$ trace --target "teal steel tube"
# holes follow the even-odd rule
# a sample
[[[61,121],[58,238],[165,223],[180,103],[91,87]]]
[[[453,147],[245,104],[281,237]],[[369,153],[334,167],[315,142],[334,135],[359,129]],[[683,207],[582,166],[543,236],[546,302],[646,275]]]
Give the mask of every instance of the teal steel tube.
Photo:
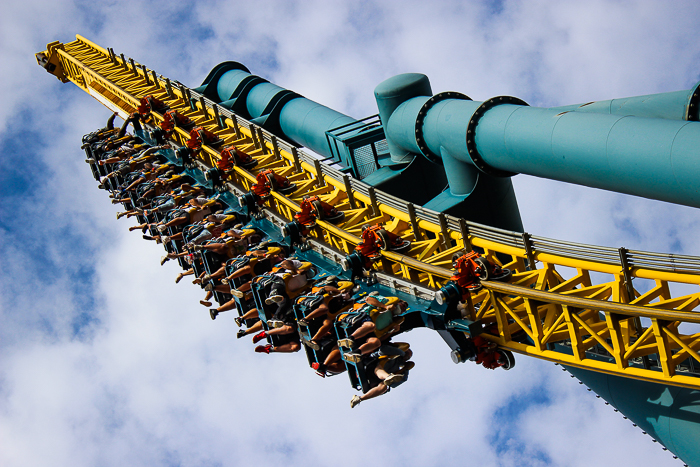
[[[582,112],[570,112],[508,104],[492,107],[481,115],[473,136],[478,154],[489,169],[502,172],[521,173],[700,208],[700,193],[696,182],[700,174],[700,159],[697,155],[697,148],[700,143],[700,122]],[[449,99],[437,103],[428,110],[423,119],[422,137],[433,155],[446,151],[454,158],[470,164],[474,163],[467,146],[467,126],[481,102]],[[387,137],[403,149],[409,151],[418,151],[415,123],[425,98],[414,98],[397,107],[387,126]]]
[[[216,87],[216,91],[219,97],[220,101],[225,101],[231,98],[233,93],[241,82],[251,74],[242,70],[231,70],[224,73],[214,84]]]
[[[677,120],[688,120],[695,121],[699,120],[700,83],[697,83],[694,87],[688,90],[614,99],[553,108],[553,110],[564,111],[589,112],[597,113]]]
[[[700,123],[649,118],[572,112],[563,113],[552,110],[510,105],[502,105],[489,110],[480,120],[475,136],[476,146],[484,162],[494,169],[516,172],[696,207],[700,207],[700,195],[696,181],[700,173],[700,160],[697,156],[697,148],[700,141]]]
[[[247,95],[246,102],[246,107],[250,115],[254,118],[256,118],[262,115],[267,106],[277,94],[285,91],[285,89],[271,83],[265,82],[257,85],[252,88]]]
[[[325,133],[330,130],[343,125],[358,122],[353,118],[298,95],[279,104],[281,108],[272,113],[272,109],[281,95],[290,93],[290,91],[261,79],[241,69],[234,69],[222,73],[218,78],[214,74],[206,84],[204,92],[210,95],[214,95],[206,90],[215,88],[220,102],[225,102],[233,97],[237,99],[245,99],[245,108],[252,119],[257,119],[269,115],[283,132],[280,136],[304,146],[326,157],[332,157]],[[257,81],[249,81],[252,76]],[[238,95],[233,96],[237,91]]]
[[[296,98],[285,104],[279,115],[279,126],[287,137],[312,150],[327,157],[332,157],[326,137],[325,132],[346,124],[356,123],[355,119],[305,98]]]

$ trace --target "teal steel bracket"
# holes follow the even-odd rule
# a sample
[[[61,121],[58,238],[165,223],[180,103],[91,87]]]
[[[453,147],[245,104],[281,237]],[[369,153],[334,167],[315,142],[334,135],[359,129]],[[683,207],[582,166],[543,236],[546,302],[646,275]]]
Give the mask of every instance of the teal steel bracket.
[[[415,139],[421,154],[430,161],[437,164],[444,165],[441,156],[433,153],[428,147],[423,137],[423,127],[424,119],[430,109],[437,103],[446,99],[473,100],[469,97],[461,93],[448,91],[436,94],[424,103],[417,115],[415,126]]]
[[[471,116],[467,128],[466,141],[468,153],[475,167],[485,174],[498,177],[511,177],[517,174],[515,173],[501,170],[493,168],[484,162],[478,151],[476,143],[476,128],[482,116],[489,110],[499,105],[507,104],[525,106],[530,105],[518,98],[510,96],[497,96],[484,101]]]

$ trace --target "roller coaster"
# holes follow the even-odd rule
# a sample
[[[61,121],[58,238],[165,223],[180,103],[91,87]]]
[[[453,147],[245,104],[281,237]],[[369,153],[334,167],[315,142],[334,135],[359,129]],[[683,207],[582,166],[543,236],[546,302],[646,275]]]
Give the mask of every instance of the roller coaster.
[[[160,239],[171,257],[199,277],[220,305],[234,302],[238,321],[257,326],[268,343],[261,351],[281,348],[304,349],[311,366],[318,369],[335,343],[353,386],[364,393],[371,391],[373,378],[351,341],[356,323],[372,322],[374,336],[381,340],[421,326],[436,330],[445,341],[456,364],[472,360],[491,368],[511,368],[519,354],[558,363],[689,465],[700,465],[700,417],[697,400],[700,378],[699,291],[687,292],[700,283],[700,258],[571,243],[524,232],[509,176],[523,173],[698,207],[700,199],[697,188],[700,89],[548,109],[532,108],[519,99],[503,95],[479,103],[456,91],[433,94],[426,76],[413,73],[390,78],[374,89],[380,114],[357,121],[262,79],[237,62],[225,62],[214,68],[199,87],[191,88],[162,76],[131,59],[79,36],[71,43],[52,42],[36,56],[39,65],[65,83],[72,82],[134,127],[131,138],[110,125],[83,138],[93,175],[138,218],[148,236]],[[126,170],[105,179],[112,164],[98,164],[106,143],[115,149],[127,139],[153,149],[153,159],[168,169],[168,183],[182,191],[197,190],[206,198],[207,215],[217,210],[235,231],[236,255],[221,256],[221,248],[198,243],[202,230],[190,230],[193,210],[184,214],[185,225],[155,210],[144,212],[142,195],[118,190]],[[330,284],[350,299],[334,312],[330,344],[316,341],[309,313],[330,299],[322,288]],[[285,270],[262,273],[249,282],[250,292],[242,291],[243,280],[235,272],[276,255],[297,261]],[[294,334],[274,334],[289,324],[274,314],[278,297],[294,303]],[[302,287],[289,285],[302,276]],[[407,361],[397,374],[408,373]],[[395,344],[406,354],[407,343]]]

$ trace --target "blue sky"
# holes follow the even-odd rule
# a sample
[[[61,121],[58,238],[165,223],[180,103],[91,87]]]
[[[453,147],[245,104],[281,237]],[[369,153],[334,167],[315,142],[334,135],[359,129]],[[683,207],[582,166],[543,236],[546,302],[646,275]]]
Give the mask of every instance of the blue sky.
[[[0,110],[0,435],[0,466],[72,465],[224,466],[233,465],[388,465],[495,466],[682,465],[554,365],[522,357],[510,373],[451,363],[446,347],[435,333],[419,330],[409,333],[417,365],[408,384],[351,411],[348,404],[353,392],[344,376],[322,380],[309,371],[303,355],[257,355],[247,340],[237,341],[231,319],[212,320],[198,302],[203,293],[185,281],[175,286],[176,265],[157,265],[162,249],[127,232],[128,221],[114,219],[117,209],[96,186],[79,148],[81,135],[103,125],[110,112],[73,85],[63,85],[36,66],[33,55],[52,40],[71,41],[76,33],[132,57],[160,73],[194,87],[222,60],[239,60],[260,76],[359,119],[377,112],[372,89],[395,73],[420,72],[429,75],[434,92],[456,90],[479,100],[498,95],[516,95],[533,105],[552,106],[691,88],[700,78],[699,6],[694,2],[605,1],[575,2],[303,2],[46,2],[32,0],[5,6],[0,23],[2,104]],[[513,179],[526,230],[538,235],[609,246],[700,255],[698,210],[522,176]]]

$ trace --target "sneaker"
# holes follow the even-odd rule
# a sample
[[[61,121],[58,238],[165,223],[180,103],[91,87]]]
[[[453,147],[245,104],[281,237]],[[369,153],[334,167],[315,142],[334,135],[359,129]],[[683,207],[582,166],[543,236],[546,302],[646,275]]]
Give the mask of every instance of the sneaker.
[[[280,328],[284,326],[286,324],[282,321],[278,320],[268,320],[267,323],[268,327],[275,329],[276,328]]]
[[[209,283],[204,286],[204,290],[208,292],[213,291],[213,285],[210,283]]]
[[[160,239],[160,241],[164,244],[165,244],[169,243],[171,239],[170,238],[169,236],[162,236]]]
[[[166,225],[162,224],[161,224],[157,226],[157,230],[162,233],[166,231],[169,228]]]
[[[339,347],[343,347],[349,349],[353,349],[355,348],[355,344],[353,340],[349,338],[344,338],[346,339],[339,339],[337,343]]]
[[[302,318],[301,318],[297,320],[298,325],[300,326],[307,327],[308,325],[308,321],[306,319]]]
[[[204,247],[201,245],[194,245],[193,250],[194,251],[199,251],[204,250]]]
[[[117,220],[121,219],[123,216],[127,214],[127,212],[117,212],[116,215]],[[117,203],[114,203],[115,199],[114,201],[113,199],[113,204],[115,204]],[[118,204],[118,201],[117,202]]]
[[[262,340],[267,338],[268,334],[264,331],[262,331],[254,336],[253,337],[253,342],[254,344],[257,343]]]
[[[95,163],[95,160],[93,158],[89,158],[84,161],[89,164]]]
[[[142,235],[142,238],[146,240],[153,240],[155,239],[151,236],[147,235]]]
[[[280,303],[284,301],[285,299],[283,296],[279,295],[272,295],[265,300],[265,304],[270,305],[274,303]]]
[[[244,292],[234,288],[231,289],[231,294],[236,297],[240,299],[242,299],[245,295],[245,293]]]
[[[245,330],[239,329],[236,335],[237,339],[239,339],[247,335]]]
[[[312,349],[316,351],[320,350],[320,345],[314,341],[309,339],[305,337],[302,337],[302,340],[303,344]]]
[[[321,363],[315,362],[311,364],[312,369],[314,369],[316,373],[320,376],[324,378],[326,377],[326,366]]]
[[[206,275],[202,277],[202,284],[205,284],[211,281],[211,275],[207,274]]]
[[[255,352],[260,353],[264,353],[269,354],[272,350],[273,352],[273,348],[272,344],[268,344],[264,346],[260,345],[255,348]]]
[[[362,399],[359,396],[355,395],[354,395],[350,402],[351,408],[354,408],[361,403]]]
[[[362,359],[362,355],[358,353],[345,353],[343,356],[344,360],[349,361],[347,362],[357,363],[361,361]]]
[[[170,259],[167,255],[161,257],[160,264],[161,266]]]
[[[212,320],[215,320],[219,312],[215,309],[213,308],[212,308],[208,311],[210,312],[210,316]]]
[[[390,386],[394,384],[398,383],[403,380],[404,376],[403,375],[395,374],[391,374],[386,377],[383,382],[386,386]]]
[[[235,317],[234,320],[234,321],[238,327],[242,327],[243,322],[243,318],[239,317]]]

